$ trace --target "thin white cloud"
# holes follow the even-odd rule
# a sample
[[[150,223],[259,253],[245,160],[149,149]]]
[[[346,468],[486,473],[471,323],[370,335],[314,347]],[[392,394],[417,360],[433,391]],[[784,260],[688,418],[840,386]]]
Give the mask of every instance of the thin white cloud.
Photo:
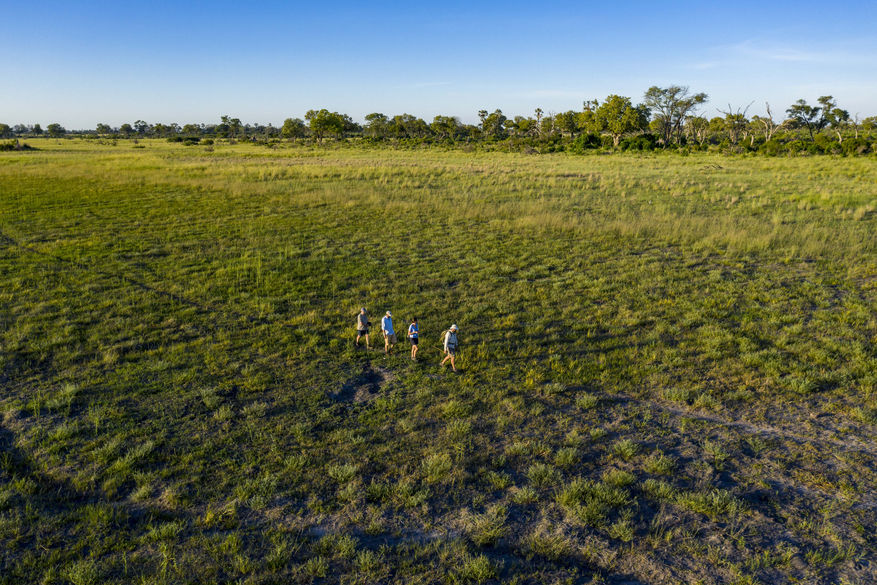
[[[693,69],[706,69],[736,63],[742,60],[749,61],[761,61],[840,66],[857,66],[877,64],[875,57],[874,44],[872,40],[853,40],[843,43],[818,46],[804,46],[772,40],[750,39],[735,44],[716,46],[708,51],[717,59],[692,63],[688,66]]]

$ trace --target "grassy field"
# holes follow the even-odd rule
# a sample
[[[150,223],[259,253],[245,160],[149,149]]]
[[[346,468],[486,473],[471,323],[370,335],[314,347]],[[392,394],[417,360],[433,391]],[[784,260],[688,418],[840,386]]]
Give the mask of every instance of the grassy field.
[[[638,583],[874,583],[877,578],[877,236],[877,159],[613,155],[573,156],[230,145],[200,146],[36,140],[37,151],[0,154],[0,583]],[[420,360],[353,347],[355,314],[366,305],[375,324],[390,309],[400,331],[417,315],[421,329]],[[441,367],[441,333],[453,323],[460,325],[460,374]]]

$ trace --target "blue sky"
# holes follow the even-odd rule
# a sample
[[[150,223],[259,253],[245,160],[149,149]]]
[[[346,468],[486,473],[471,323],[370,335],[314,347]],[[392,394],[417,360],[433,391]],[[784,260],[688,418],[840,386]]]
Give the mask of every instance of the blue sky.
[[[430,121],[437,115],[456,115],[466,122],[477,122],[477,111],[501,109],[507,115],[530,115],[537,106],[546,111],[580,110],[583,101],[615,93],[639,100],[648,86],[682,84],[711,96],[704,113],[713,117],[717,107],[743,107],[754,101],[750,113],[763,114],[764,102],[769,100],[776,115],[800,97],[812,103],[821,95],[832,94],[850,114],[877,115],[877,11],[872,3],[797,1],[716,3],[576,2],[335,2],[115,1],[0,0],[4,37],[0,58],[0,123],[60,123],[69,129],[92,128],[100,121],[114,126],[139,119],[154,123],[216,123],[224,113],[249,122],[281,124],[286,117],[301,117],[308,109],[326,108],[348,114],[358,121],[371,112],[415,114]]]

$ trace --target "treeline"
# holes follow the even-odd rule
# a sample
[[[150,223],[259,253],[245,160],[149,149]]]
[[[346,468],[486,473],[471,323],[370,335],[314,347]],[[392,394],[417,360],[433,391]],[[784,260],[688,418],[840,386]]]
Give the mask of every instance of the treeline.
[[[408,114],[389,116],[382,113],[368,114],[361,125],[347,115],[322,109],[308,111],[303,118],[287,118],[281,126],[242,123],[239,118],[223,115],[219,124],[175,124],[151,123],[141,120],[115,127],[100,123],[93,129],[69,132],[59,124],[49,124],[45,131],[37,124],[32,126],[0,124],[0,136],[13,138],[45,135],[52,137],[76,136],[95,138],[162,138],[192,145],[218,139],[274,144],[280,141],[318,143],[330,140],[346,144],[410,146],[438,145],[496,148],[541,152],[607,150],[716,150],[732,153],[758,152],[769,155],[802,153],[819,154],[866,154],[877,150],[872,134],[877,130],[877,117],[860,118],[839,107],[833,96],[820,96],[814,106],[801,99],[787,108],[783,117],[777,120],[768,103],[763,113],[750,115],[751,104],[744,108],[717,108],[714,117],[699,112],[709,102],[706,93],[693,93],[685,86],[655,87],[645,92],[641,103],[634,104],[630,97],[611,95],[604,100],[584,101],[581,111],[547,112],[537,108],[532,115],[508,117],[500,110],[478,112],[479,124],[465,124],[455,116],[437,116],[430,122]]]

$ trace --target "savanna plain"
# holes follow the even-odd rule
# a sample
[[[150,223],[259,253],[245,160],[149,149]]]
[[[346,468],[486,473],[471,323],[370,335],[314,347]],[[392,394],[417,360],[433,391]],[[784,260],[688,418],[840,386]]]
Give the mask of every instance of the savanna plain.
[[[36,150],[0,154],[0,583],[717,583],[877,583],[877,316],[877,158],[625,154],[574,156],[452,150],[218,143],[208,148],[152,141],[33,140]],[[353,345],[358,308],[366,307],[374,324],[390,309],[401,333],[416,315],[421,329],[419,360],[413,363],[403,342],[392,356]],[[459,374],[441,367],[441,335],[453,322],[460,326]],[[372,347],[383,347],[373,326]]]

